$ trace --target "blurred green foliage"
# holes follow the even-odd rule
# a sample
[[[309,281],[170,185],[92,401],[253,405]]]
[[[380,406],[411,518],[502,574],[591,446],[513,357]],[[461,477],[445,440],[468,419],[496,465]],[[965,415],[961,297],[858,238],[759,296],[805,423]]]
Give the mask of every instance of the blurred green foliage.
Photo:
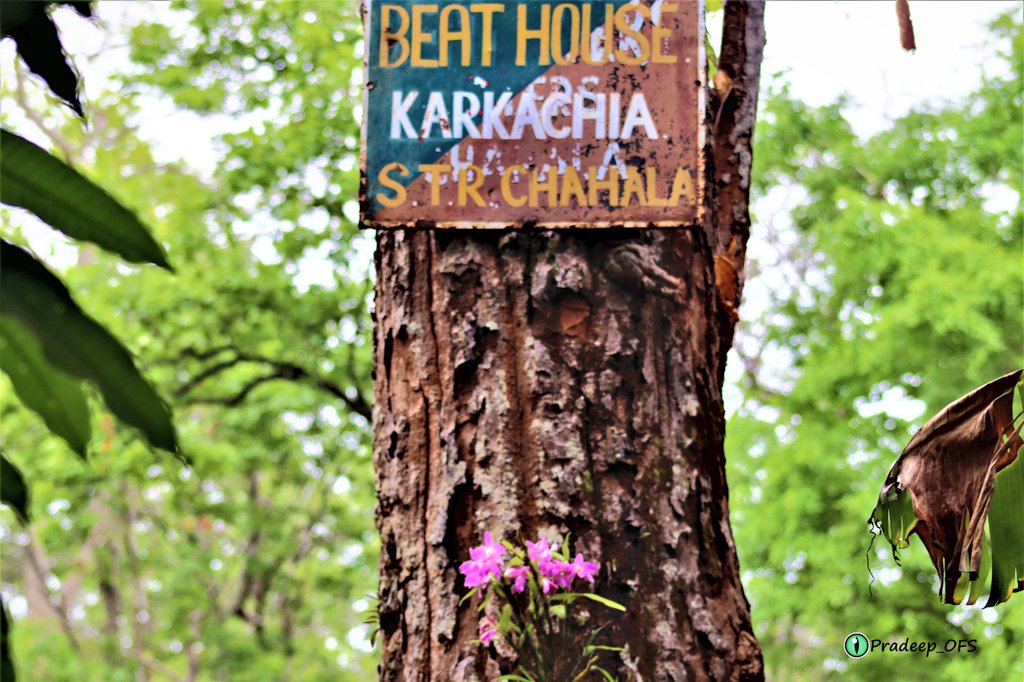
[[[938,583],[923,546],[914,538],[897,568],[883,539],[870,550],[866,523],[889,468],[914,430],[951,400],[1022,365],[1024,330],[1021,191],[1024,186],[1024,119],[1021,114],[1024,59],[1019,15],[1007,14],[993,24],[993,43],[1001,52],[979,76],[978,89],[965,100],[917,108],[866,140],[855,135],[844,117],[849,101],[815,109],[794,99],[785,85],[769,85],[755,138],[755,189],[759,198],[747,299],[757,301],[741,313],[742,329],[732,361],[742,366],[740,407],[729,420],[726,446],[733,522],[744,581],[770,680],[912,680],[1018,679],[1024,669],[1024,600],[1018,595],[995,610],[942,606],[937,595]],[[977,639],[977,653],[932,655],[886,653],[853,660],[843,654],[843,640],[852,631],[891,641]]]
[[[36,416],[9,399],[3,403],[3,446],[33,489],[32,524],[24,530],[7,511],[2,518],[4,592],[15,600],[14,658],[25,680],[367,680],[376,670],[365,620],[374,607],[377,547],[369,429],[372,351],[368,330],[372,283],[369,240],[354,227],[358,129],[351,104],[361,85],[354,49],[362,26],[352,6],[330,4],[251,7],[204,3],[175,28],[186,36],[171,36],[163,25],[138,25],[132,34],[133,62],[152,78],[127,75],[118,89],[92,101],[89,131],[51,111],[40,97],[28,103],[57,148],[66,148],[76,166],[144,219],[167,249],[177,276],[125,266],[99,250],[83,246],[63,274],[84,309],[126,342],[145,373],[173,406],[181,450],[193,463],[191,469],[153,450],[133,432],[116,428],[107,414],[95,408],[89,462],[81,462]],[[208,181],[180,163],[160,163],[134,128],[156,96],[218,114],[239,113],[254,128],[222,139],[223,161]],[[20,217],[3,212],[4,233],[16,238]],[[189,68],[177,71],[164,61],[182,60]],[[5,117],[27,116],[12,105]]]

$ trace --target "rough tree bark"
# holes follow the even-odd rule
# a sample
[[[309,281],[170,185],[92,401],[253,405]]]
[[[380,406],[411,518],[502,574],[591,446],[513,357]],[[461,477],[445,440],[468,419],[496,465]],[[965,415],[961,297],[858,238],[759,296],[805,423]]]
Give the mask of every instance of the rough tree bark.
[[[629,606],[607,631],[609,640],[628,644],[616,673],[624,680],[733,680],[763,678],[761,651],[753,634],[728,518],[728,493],[724,474],[722,386],[725,354],[732,342],[749,228],[748,200],[751,146],[764,35],[762,3],[727,2],[718,76],[708,95],[706,223],[700,228],[673,230],[467,232],[400,230],[378,232],[376,310],[375,466],[378,491],[377,523],[381,536],[380,626],[383,649],[381,680],[491,680],[499,674],[498,662],[472,641],[477,635],[475,609],[456,606],[464,591],[456,568],[486,529],[504,538],[572,532],[576,548],[603,566],[596,591]]]

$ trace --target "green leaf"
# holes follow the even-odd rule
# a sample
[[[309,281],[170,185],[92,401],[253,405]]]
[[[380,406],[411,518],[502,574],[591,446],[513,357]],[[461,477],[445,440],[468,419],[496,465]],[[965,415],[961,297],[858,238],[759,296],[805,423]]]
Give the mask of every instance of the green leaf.
[[[528,670],[522,665],[518,665],[517,667],[520,672],[523,676],[527,678],[528,682],[537,682],[537,678]]]
[[[872,519],[879,525],[887,541],[892,545],[894,552],[899,549],[906,549],[909,545],[909,538],[918,523],[918,519],[915,513],[909,489],[900,487],[897,483],[883,489],[872,515]]]
[[[170,270],[164,251],[137,217],[102,189],[38,146],[7,130],[0,130],[0,201],[28,210],[56,229],[75,239],[90,241],[133,262],[150,262]]]
[[[723,9],[723,0],[705,0],[705,9],[706,13],[710,13],[720,11]]]
[[[616,682],[616,678],[615,678],[606,670],[600,666],[595,665],[591,668],[602,674],[603,677],[609,682]]]
[[[3,4],[3,15],[0,19],[0,36],[9,36],[15,41],[18,53],[32,72],[43,78],[53,93],[65,101],[80,117],[84,118],[84,112],[78,96],[78,77],[66,59],[57,28],[49,14],[47,2],[16,1],[8,0]],[[80,8],[81,3],[72,3],[80,6],[76,8],[82,16],[90,16]]]
[[[29,520],[29,496],[28,489],[20,472],[4,455],[0,454],[0,502],[10,506],[25,522]]]
[[[972,580],[969,594],[967,604],[972,605],[978,600],[988,583],[989,577],[991,573],[992,563],[990,534],[986,528],[982,546],[982,556],[977,578]]]
[[[468,600],[479,591],[479,586],[473,588],[462,597],[458,603],[458,606],[462,607],[462,604]]]
[[[152,445],[177,453],[177,442],[169,408],[140,374],[127,350],[106,330],[83,312],[71,298],[65,286],[40,263],[24,250],[5,241],[0,241],[0,288],[5,293],[0,299],[0,315],[10,316],[22,324],[38,341],[47,360],[70,375],[95,382],[111,411],[121,420],[141,430]]]
[[[510,673],[502,675],[495,679],[499,681],[531,682],[530,678],[525,677],[520,675]]]
[[[0,597],[0,680],[7,682],[15,682],[16,678],[15,670],[13,664],[10,654],[10,632],[11,628],[6,610],[6,606]]]
[[[560,619],[564,620],[567,615],[566,608],[566,604],[558,604],[550,606],[550,610],[551,614]]]
[[[503,607],[498,625],[498,630],[501,632],[509,632],[511,628],[511,605],[507,602]]]
[[[548,596],[549,600],[556,601],[562,601],[566,600],[571,601],[577,597],[583,597],[602,604],[610,608],[624,612],[626,611],[626,607],[614,601],[593,593],[584,593],[568,592]]]
[[[1024,502],[1024,458],[1018,454],[1017,458],[996,475],[994,491],[989,511],[988,520],[991,542],[991,589],[986,606],[993,606],[1008,600],[1012,592],[1024,590]]]
[[[709,79],[713,78],[717,69],[717,55],[708,33],[705,33],[704,45],[705,49],[706,59],[708,67],[708,77]]]
[[[589,645],[587,648],[587,653],[597,650],[609,651],[614,652],[622,652],[626,650],[621,647],[617,647],[602,645]]]
[[[581,682],[594,667],[597,663],[598,657],[594,656],[587,660],[582,671],[572,677],[572,682]]]
[[[88,405],[80,382],[53,367],[46,359],[38,342],[19,322],[7,316],[0,316],[0,367],[10,378],[15,392],[23,403],[41,417],[52,432],[64,439],[73,450],[84,458],[91,433],[91,426]]]

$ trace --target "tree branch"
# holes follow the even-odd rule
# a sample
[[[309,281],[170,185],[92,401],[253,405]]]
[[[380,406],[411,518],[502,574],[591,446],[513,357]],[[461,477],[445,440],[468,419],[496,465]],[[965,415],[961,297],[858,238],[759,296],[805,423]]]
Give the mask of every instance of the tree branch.
[[[15,89],[14,98],[25,115],[54,145],[60,149],[66,163],[70,165],[77,161],[77,154],[74,154],[68,141],[48,125],[42,117],[30,105],[24,83],[24,74],[22,68],[16,61],[14,71]]]
[[[201,639],[200,623],[202,623],[203,613],[200,609],[189,613],[189,632],[190,636],[186,648],[186,652],[188,664],[188,673],[187,682],[196,682],[199,672],[199,666],[198,651],[196,645]]]
[[[202,370],[176,389],[174,393],[178,397],[183,397],[207,379],[240,363],[245,361],[241,356],[234,357],[214,364]]]
[[[229,608],[229,613],[237,616],[252,624],[253,620],[245,611],[245,604],[253,591],[256,580],[253,569],[255,558],[259,551],[262,534],[262,528],[257,524],[249,534],[244,552],[245,560],[239,592],[233,606]],[[248,500],[250,508],[254,513],[257,508],[265,509],[269,504],[267,500],[259,496],[259,476],[257,471],[251,471],[249,475]]]
[[[210,359],[220,354],[231,351],[237,351],[233,346],[226,344],[203,350],[199,350],[193,347],[189,347],[182,350],[179,357],[174,359],[168,359],[168,362],[174,363],[181,359],[190,358],[201,360],[205,360]]]
[[[39,583],[40,590],[48,596],[50,589],[47,583],[49,560],[32,525],[27,525],[26,529],[28,541],[25,551],[28,560],[28,564]],[[71,646],[76,652],[80,651],[80,646],[71,624],[67,611],[67,601],[62,590],[59,586],[56,591],[58,595],[57,600],[47,598],[45,602],[55,614]]]
[[[130,584],[132,592],[132,612],[131,616],[132,638],[131,649],[139,662],[143,663],[144,669],[139,671],[138,682],[146,682],[149,678],[148,672],[151,667],[145,663],[147,627],[139,616],[142,611],[149,612],[148,598],[141,582],[142,570],[137,547],[135,542],[134,525],[136,517],[131,505],[133,500],[126,482],[121,487],[121,499],[120,514],[122,523],[123,543],[127,566],[130,576]]]
[[[248,382],[236,393],[232,395],[217,397],[203,397],[191,399],[187,402],[191,404],[200,404],[221,405],[229,407],[233,407],[242,403],[248,396],[251,392],[261,385],[268,382],[280,379],[295,379],[299,377],[279,369],[277,369],[269,374],[256,377]]]
[[[235,353],[233,357],[216,363],[199,372],[176,390],[174,394],[180,398],[184,397],[208,379],[239,364],[246,362],[267,365],[273,369],[270,373],[256,377],[244,385],[237,393],[227,396],[194,398],[187,401],[192,404],[212,404],[228,406],[236,406],[245,400],[251,392],[264,383],[281,379],[294,381],[301,380],[309,381],[319,389],[341,400],[352,411],[368,419],[372,419],[372,407],[357,390],[355,398],[350,397],[342,386],[325,378],[318,376],[296,364],[243,352],[233,347],[225,346],[203,351],[191,348],[184,350],[181,355],[201,359],[208,359],[228,351]]]

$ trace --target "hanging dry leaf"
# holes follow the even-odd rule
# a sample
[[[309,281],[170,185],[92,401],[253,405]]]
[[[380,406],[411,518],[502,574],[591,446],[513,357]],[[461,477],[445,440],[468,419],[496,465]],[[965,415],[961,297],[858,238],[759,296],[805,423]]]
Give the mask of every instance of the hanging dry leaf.
[[[896,0],[896,8],[900,33],[900,39],[902,48],[907,51],[916,51],[916,45],[913,25],[910,16],[909,4],[907,0]]]
[[[990,574],[991,578],[988,606],[1007,600],[1011,592],[1024,590],[1024,465],[1017,461],[1022,441],[1021,426],[1014,426],[1013,393],[1023,371],[1017,370],[985,385],[956,400],[933,417],[915,434],[889,472],[872,517],[895,549],[906,547],[910,535],[916,534],[925,546],[941,581],[940,591],[947,603],[960,603],[970,587],[970,604],[976,600]]]

